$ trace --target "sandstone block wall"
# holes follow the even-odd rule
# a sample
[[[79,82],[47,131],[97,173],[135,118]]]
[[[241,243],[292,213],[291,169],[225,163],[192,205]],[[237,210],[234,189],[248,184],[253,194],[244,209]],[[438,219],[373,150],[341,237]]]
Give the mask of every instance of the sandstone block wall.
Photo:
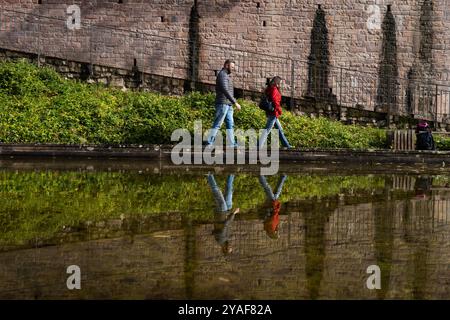
[[[428,87],[429,82],[444,84],[450,83],[450,0],[406,0],[400,1],[372,0],[341,1],[327,0],[320,1],[304,0],[160,0],[102,0],[64,1],[50,0],[20,0],[3,0],[0,4],[0,47],[72,60],[128,69],[136,68],[153,74],[208,83],[214,83],[214,70],[220,69],[225,58],[234,58],[239,66],[235,75],[235,85],[240,88],[257,91],[263,88],[267,77],[279,75],[286,79],[284,94],[299,97],[309,94],[320,95],[328,94],[329,89],[338,102],[346,106],[360,105],[369,110],[381,108],[387,103],[395,103],[395,107],[405,113],[409,107],[425,114],[431,110],[420,110],[424,98],[417,97],[411,102],[407,90],[417,82],[436,95],[434,86]],[[450,87],[439,87],[439,113],[450,114],[450,105],[446,102],[450,97]],[[74,4],[81,8],[80,29],[68,29],[73,14],[66,9]],[[308,67],[312,62],[330,64],[326,69]],[[434,108],[435,100],[431,98],[430,108]]]

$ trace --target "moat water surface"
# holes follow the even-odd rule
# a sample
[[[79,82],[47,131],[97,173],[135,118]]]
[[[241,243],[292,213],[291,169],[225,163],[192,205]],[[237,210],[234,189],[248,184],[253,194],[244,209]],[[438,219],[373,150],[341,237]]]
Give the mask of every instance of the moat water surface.
[[[450,299],[450,174],[367,172],[326,170],[281,170],[279,175],[268,177],[259,176],[257,171],[204,169],[194,170],[164,170],[156,166],[137,169],[119,169],[88,167],[37,168],[6,166],[0,172],[0,299],[433,299]],[[68,290],[68,268],[74,265],[79,267],[81,289]],[[378,284],[367,270],[371,265],[380,268],[379,289],[367,288]]]

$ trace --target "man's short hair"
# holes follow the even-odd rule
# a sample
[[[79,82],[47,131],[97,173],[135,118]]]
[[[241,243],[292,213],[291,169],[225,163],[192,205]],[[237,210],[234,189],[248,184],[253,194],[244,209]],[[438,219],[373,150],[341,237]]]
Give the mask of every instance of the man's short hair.
[[[236,63],[232,60],[230,59],[228,59],[224,62],[224,66],[225,66],[232,63],[234,64]]]

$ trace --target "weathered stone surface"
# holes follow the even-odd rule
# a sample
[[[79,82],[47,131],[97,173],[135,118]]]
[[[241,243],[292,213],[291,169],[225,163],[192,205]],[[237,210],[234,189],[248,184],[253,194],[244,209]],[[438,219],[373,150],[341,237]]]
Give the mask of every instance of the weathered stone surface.
[[[0,43],[6,47],[37,49],[44,55],[63,56],[68,59],[88,61],[92,58],[94,62],[126,68],[131,67],[135,58],[140,65],[153,67],[155,71],[176,72],[170,67],[166,71],[161,68],[164,64],[178,60],[185,76],[187,57],[186,42],[188,38],[190,13],[193,0],[178,0],[175,6],[172,1],[125,1],[122,5],[115,1],[45,1],[39,5],[35,0],[9,1],[1,2],[1,8],[19,10],[28,14],[3,13],[4,31],[0,37]],[[222,49],[215,49],[207,44],[227,45],[235,49],[270,53],[275,56],[292,57],[306,62],[310,51],[310,38],[318,2],[307,0],[273,0],[269,1],[222,1],[214,5],[200,0],[198,5],[200,41],[202,45],[200,55],[209,59],[208,64],[217,68],[221,65],[223,58],[232,52],[244,69],[251,62],[262,62],[261,57],[251,56],[247,61],[235,51],[226,52]],[[370,0],[343,1],[325,0],[320,3],[325,13],[330,48],[330,61],[333,66],[346,66],[365,72],[369,71],[377,73],[383,38],[382,22],[387,11],[387,2],[375,3]],[[450,71],[450,36],[448,32],[450,17],[447,0],[433,1],[432,9],[427,9],[423,0],[405,0],[392,5],[392,13],[395,19],[399,56],[398,64],[401,77],[405,78],[418,56],[421,43],[432,43],[432,59],[438,71]],[[74,3],[81,7],[81,26],[86,27],[88,23],[97,26],[106,25],[120,30],[96,27],[91,29],[69,30],[65,24],[68,15],[65,10]],[[41,15],[61,18],[61,22],[40,18],[39,24],[28,15],[37,12]],[[268,63],[274,64],[273,71],[282,66],[276,59],[263,58]],[[418,26],[421,18],[426,27],[433,27],[429,31]],[[124,30],[131,30],[145,33],[144,37]],[[428,18],[426,10],[432,10],[432,21]],[[39,29],[41,44],[35,40]],[[434,38],[424,40],[422,35],[430,35]],[[168,38],[156,38],[152,35],[164,36]],[[279,70],[287,75],[290,70]],[[264,66],[269,73],[271,67]],[[306,79],[299,79],[303,84]],[[99,61],[100,53],[104,54]]]
[[[0,18],[1,22],[0,47],[38,54],[42,56],[64,58],[48,64],[68,66],[61,72],[79,72],[70,60],[106,66],[95,71],[110,80],[110,67],[118,68],[120,76],[126,77],[134,65],[146,73],[172,78],[189,79],[192,61],[196,61],[199,82],[214,84],[214,70],[220,69],[224,60],[229,57],[237,61],[238,69],[234,75],[236,87],[261,92],[267,77],[279,75],[286,79],[285,95],[290,95],[292,90],[297,98],[308,92],[308,61],[311,61],[311,49],[318,4],[313,0],[229,1],[199,1],[197,10],[199,17],[195,32],[197,58],[191,56],[189,42],[192,38],[190,20],[193,0],[161,1],[130,0],[120,4],[116,1],[83,1],[79,0],[45,1],[40,5],[34,0],[5,0],[0,3]],[[407,108],[406,91],[410,83],[407,76],[412,72],[419,82],[437,81],[447,85],[450,81],[450,12],[448,0],[406,0],[390,5],[394,24],[389,30],[382,24],[388,14],[388,2],[367,0],[344,1],[325,0],[320,2],[324,14],[322,23],[326,24],[328,41],[329,85],[338,102],[342,105],[373,110],[380,104],[376,102],[383,48],[388,30],[394,31],[396,55],[393,63],[398,70],[399,99],[397,109]],[[81,29],[70,30],[65,23],[68,17],[66,10],[72,3],[81,7]],[[184,83],[161,83],[152,81],[152,88],[166,93],[183,92]],[[440,114],[448,114],[450,91],[447,87],[447,94],[440,94],[437,102]],[[33,13],[43,16],[51,16],[59,19],[34,18]],[[420,100],[413,101],[414,108],[420,108]],[[288,58],[296,60],[294,68]],[[315,39],[322,39],[324,35],[316,35]],[[6,51],[7,57],[16,55]],[[358,123],[364,120],[354,119]]]

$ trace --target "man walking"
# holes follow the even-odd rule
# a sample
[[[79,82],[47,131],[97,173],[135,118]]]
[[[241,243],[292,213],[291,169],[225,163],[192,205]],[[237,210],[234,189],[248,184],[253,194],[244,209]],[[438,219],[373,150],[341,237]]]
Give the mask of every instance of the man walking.
[[[216,109],[214,122],[207,139],[207,145],[211,146],[214,144],[216,136],[224,121],[226,126],[228,142],[230,146],[237,147],[234,134],[233,104],[236,107],[237,111],[241,110],[241,107],[234,97],[234,89],[232,80],[230,76],[235,68],[235,63],[230,60],[226,60],[222,69],[218,74],[216,80],[216,96],[215,107]]]

